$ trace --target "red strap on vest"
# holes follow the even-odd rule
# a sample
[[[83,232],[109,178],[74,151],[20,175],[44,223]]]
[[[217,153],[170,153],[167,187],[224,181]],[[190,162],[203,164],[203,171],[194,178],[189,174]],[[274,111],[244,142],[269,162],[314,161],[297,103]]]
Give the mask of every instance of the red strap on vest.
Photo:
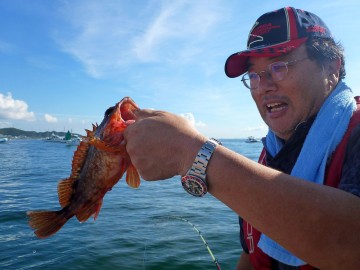
[[[360,123],[360,96],[355,97],[357,105],[357,109],[354,113],[350,121],[349,126],[342,140],[335,150],[330,163],[326,172],[325,181],[325,185],[334,187],[338,187],[339,183],[342,173],[342,168],[345,156],[347,143],[350,136],[354,127]]]
[[[334,187],[338,187],[341,177],[342,172],[342,168],[345,156],[347,143],[350,136],[354,127],[360,124],[360,96],[355,97],[357,105],[357,109],[354,113],[350,121],[349,126],[342,140],[334,152],[332,156],[331,161],[328,166],[326,172],[325,180],[325,184]],[[260,239],[261,233],[244,220],[243,221],[244,237],[249,250],[250,260],[252,264],[255,269],[271,269],[271,258],[260,249],[257,244]],[[266,152],[264,147],[259,157],[258,163],[266,165]],[[309,265],[305,265],[300,267],[301,270],[308,270],[317,269]]]

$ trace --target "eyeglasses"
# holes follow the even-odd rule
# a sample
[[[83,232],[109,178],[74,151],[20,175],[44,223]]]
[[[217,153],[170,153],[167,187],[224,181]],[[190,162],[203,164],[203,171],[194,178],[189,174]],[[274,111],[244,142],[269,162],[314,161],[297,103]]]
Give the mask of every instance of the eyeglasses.
[[[267,66],[267,70],[261,71],[257,73],[255,72],[248,72],[244,74],[241,80],[246,87],[251,90],[254,90],[258,88],[260,83],[261,78],[265,75],[268,78],[275,82],[283,80],[286,76],[288,72],[288,66],[296,64],[296,63],[304,60],[308,58],[302,58],[304,59],[290,61],[286,62],[281,61],[272,63]]]

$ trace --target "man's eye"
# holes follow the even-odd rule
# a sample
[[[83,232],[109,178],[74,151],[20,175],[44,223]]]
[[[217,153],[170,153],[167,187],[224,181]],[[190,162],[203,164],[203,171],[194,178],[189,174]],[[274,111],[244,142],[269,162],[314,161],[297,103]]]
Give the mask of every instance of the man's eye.
[[[253,72],[248,74],[250,80],[255,79],[258,77],[257,73]]]

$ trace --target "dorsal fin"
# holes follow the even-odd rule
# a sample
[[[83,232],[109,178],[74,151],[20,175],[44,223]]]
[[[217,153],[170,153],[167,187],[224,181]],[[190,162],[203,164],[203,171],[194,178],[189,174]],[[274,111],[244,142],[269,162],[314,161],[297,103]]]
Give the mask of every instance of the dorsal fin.
[[[68,178],[60,181],[58,185],[58,196],[60,205],[64,208],[70,204],[71,198],[73,193],[73,189],[74,183],[76,179]]]
[[[84,141],[81,141],[74,154],[72,162],[72,168],[70,177],[59,182],[58,187],[58,196],[60,205],[64,208],[65,207],[70,203],[72,195],[74,191],[74,183],[79,177],[79,175],[84,164],[86,159],[87,153],[89,149],[89,144]]]
[[[85,129],[87,136],[83,138],[85,139],[86,137],[90,137],[89,138],[94,136],[94,132],[87,129]]]
[[[90,145],[85,141],[81,141],[77,149],[74,154],[72,162],[72,170],[70,178],[77,179],[79,176],[79,174],[85,162],[86,158]]]

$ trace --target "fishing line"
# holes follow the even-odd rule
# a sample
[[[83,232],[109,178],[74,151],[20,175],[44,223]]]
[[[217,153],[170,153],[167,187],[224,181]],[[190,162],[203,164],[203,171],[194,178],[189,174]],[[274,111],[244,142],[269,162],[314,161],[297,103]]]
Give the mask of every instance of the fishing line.
[[[185,222],[191,226],[197,233],[201,239],[203,243],[206,247],[212,259],[212,260],[217,268],[217,270],[221,270],[220,264],[212,252],[209,245],[204,237],[201,232],[193,223],[186,219],[178,216],[164,216],[166,217],[161,217],[162,221],[167,220],[178,220],[184,222]],[[146,239],[144,244],[143,261],[142,269],[145,270],[146,268],[146,264],[148,248],[148,239]],[[155,223],[159,223],[161,221],[159,221]],[[154,224],[153,224],[154,226],[156,225]]]
[[[218,270],[221,270],[220,264],[219,263],[215,256],[213,254],[207,242],[203,236],[200,230],[192,223],[188,220],[184,218],[176,216],[169,216],[169,218],[171,218],[186,222],[187,223],[191,226],[192,226],[195,231],[196,231],[206,247],[214,263]]]
[[[147,250],[147,240],[148,240],[147,238],[145,242],[144,246],[145,244],[144,248],[143,257],[143,262],[142,269],[145,270],[146,268],[145,269],[146,265],[146,256],[147,252],[146,254]]]

